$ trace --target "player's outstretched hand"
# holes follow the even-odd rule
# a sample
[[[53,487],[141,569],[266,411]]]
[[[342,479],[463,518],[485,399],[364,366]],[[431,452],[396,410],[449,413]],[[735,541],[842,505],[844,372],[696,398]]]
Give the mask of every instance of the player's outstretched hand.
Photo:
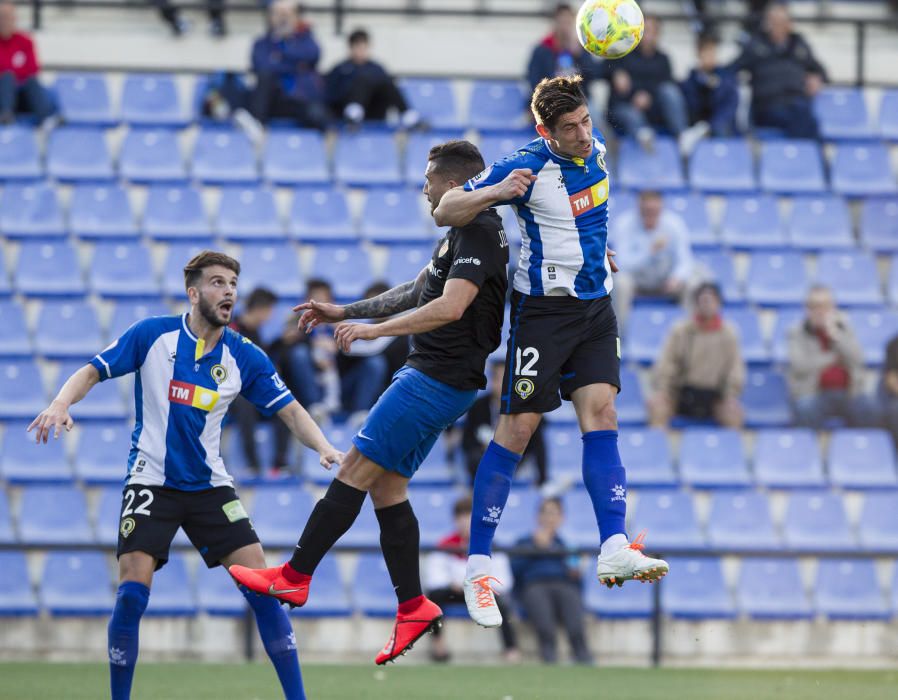
[[[345,316],[344,307],[336,304],[326,303],[311,300],[293,307],[294,312],[303,312],[298,322],[299,329],[309,333],[318,325],[322,323],[334,323],[344,320]]]
[[[505,178],[494,186],[494,192],[496,196],[496,201],[507,201],[524,195],[533,182],[537,181],[537,176],[533,174],[532,170],[528,168],[513,169]]]
[[[616,255],[616,251],[606,247],[606,252],[610,270],[612,273],[616,273],[620,270],[614,258]]]
[[[352,344],[356,340],[372,340],[378,337],[376,331],[376,326],[372,324],[360,323],[344,322],[338,324],[335,329],[334,335],[338,348],[345,353],[348,353]]]
[[[334,465],[341,466],[344,456],[344,454],[331,445],[326,446],[328,447],[319,452],[320,459],[319,461],[321,466],[330,471]]]
[[[58,439],[61,429],[64,428],[67,432],[72,430],[74,422],[69,413],[67,408],[54,401],[50,406],[38,415],[27,428],[26,432],[30,432],[36,428],[36,443],[47,443],[51,432],[53,432],[54,439]]]

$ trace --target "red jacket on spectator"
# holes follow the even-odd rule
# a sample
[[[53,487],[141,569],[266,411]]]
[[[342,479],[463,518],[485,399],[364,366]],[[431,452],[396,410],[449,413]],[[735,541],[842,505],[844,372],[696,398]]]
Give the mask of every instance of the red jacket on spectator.
[[[32,77],[36,76],[39,71],[39,66],[33,40],[28,34],[21,32],[16,32],[7,39],[0,38],[0,74],[11,71],[15,74],[17,81],[21,83]]]

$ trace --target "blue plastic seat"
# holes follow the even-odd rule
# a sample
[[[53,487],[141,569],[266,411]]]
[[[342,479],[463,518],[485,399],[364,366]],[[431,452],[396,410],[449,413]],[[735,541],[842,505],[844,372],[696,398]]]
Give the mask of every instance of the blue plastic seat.
[[[385,562],[380,554],[367,553],[359,555],[352,584],[352,596],[356,609],[366,616],[373,617],[393,618],[396,614],[396,601],[395,594]]]
[[[31,584],[25,552],[21,551],[0,551],[0,617],[27,616],[36,616],[38,612],[37,599]]]
[[[458,128],[462,126],[451,81],[447,79],[435,78],[404,78],[400,84],[401,90],[412,109],[416,110],[424,121],[431,127],[440,129],[451,128]]]
[[[741,284],[736,274],[732,256],[725,251],[712,249],[704,250],[694,250],[694,261],[706,268],[702,271],[709,274],[711,279],[720,287],[725,303],[733,303],[743,301],[745,297]]]
[[[884,362],[885,349],[889,341],[898,334],[898,312],[891,309],[868,309],[861,308],[849,310],[850,323],[855,332],[858,342],[861,346],[866,364],[871,365],[880,365]]]
[[[262,168],[265,179],[280,186],[304,184],[324,185],[329,183],[331,178],[324,139],[318,131],[302,129],[269,130],[262,158]]]
[[[248,607],[245,599],[223,567],[208,568],[201,562],[196,571],[195,584],[199,609],[208,615],[223,617],[241,617],[245,615]]]
[[[620,372],[621,386],[621,391],[616,402],[616,408],[618,420],[621,424],[644,425],[647,421],[645,401],[638,376],[634,370],[628,367],[622,367]],[[499,350],[504,350],[504,344]]]
[[[6,360],[0,362],[0,420],[21,419],[31,421],[46,407],[47,399],[38,367],[33,359]]]
[[[716,491],[712,496],[708,521],[708,537],[711,547],[719,549],[745,550],[780,549],[780,540],[775,530],[767,497],[763,494],[752,489],[727,490]]]
[[[876,142],[870,143],[846,144],[837,145],[832,162],[836,164],[831,173],[832,188],[835,192],[851,197],[878,195],[890,195],[898,192],[898,186],[891,168],[888,150],[884,144]]]
[[[47,165],[47,174],[51,177],[64,182],[81,181],[106,181],[114,179],[113,166],[103,130],[86,127],[62,126],[54,130],[49,136],[46,153]]]
[[[760,318],[755,310],[746,306],[735,306],[724,309],[723,318],[734,326],[738,334],[742,357],[747,363],[760,364],[767,363],[770,359],[770,354],[761,332]]]
[[[517,150],[528,142],[528,136],[522,135],[520,131],[513,131],[509,132],[498,132],[485,134],[480,137],[478,147],[486,164],[489,165],[506,157],[515,153]]]
[[[815,607],[817,612],[832,620],[885,620],[891,618],[891,612],[879,584],[874,561],[870,559],[826,559],[819,562],[815,585]]]
[[[751,253],[746,281],[746,295],[749,301],[757,304],[778,306],[803,303],[808,287],[808,279],[803,260],[799,253],[792,251],[775,252],[769,251],[756,251]]]
[[[743,138],[720,138],[700,141],[690,158],[690,183],[693,188],[711,193],[750,192],[757,188],[754,171],[754,165],[749,143]]]
[[[125,138],[119,156],[119,171],[122,178],[135,183],[181,182],[187,179],[187,170],[179,147],[176,133],[165,129],[131,129]]]
[[[5,186],[0,197],[0,233],[9,238],[33,238],[38,239],[64,237],[66,232],[62,213],[55,188],[45,183],[26,184],[11,183]]]
[[[409,499],[414,509],[419,522],[421,546],[434,547],[453,527],[453,506],[458,494],[447,488],[443,487],[420,486],[410,490]],[[439,449],[440,445],[436,445],[434,450]]]
[[[196,601],[195,591],[183,556],[177,553],[172,552],[164,567],[153,575],[152,593],[146,611],[146,615],[154,617],[175,617],[194,616],[198,612]]]
[[[374,280],[371,272],[369,256],[362,248],[357,246],[321,245],[315,247],[314,256],[314,261],[310,269],[324,272],[330,276],[330,280],[334,287],[334,294],[338,299],[354,301],[362,297],[365,290]]]
[[[241,274],[237,283],[241,294],[248,295],[255,287],[265,287],[273,291],[281,297],[298,301],[306,288],[301,275],[295,248],[290,244],[282,243],[264,244],[260,243],[244,244],[240,258],[241,264]]]
[[[630,315],[624,346],[623,359],[627,361],[634,361],[642,363],[651,363],[656,359],[658,351],[663,344],[673,324],[682,317],[682,311],[674,306],[647,306],[635,306]]]
[[[493,80],[477,80],[472,82],[467,123],[471,127],[480,131],[491,130],[505,130],[517,126],[524,127],[529,121],[526,111],[529,98],[519,81]]]
[[[898,252],[898,198],[883,198],[876,197],[866,199],[862,202],[860,217],[860,238],[864,245],[876,253],[889,253]]]
[[[726,244],[739,249],[769,248],[780,247],[786,244],[783,225],[779,215],[779,210],[775,197],[762,193],[761,195],[731,195],[727,197],[721,225],[721,239]]]
[[[788,336],[791,328],[804,320],[806,314],[804,306],[783,306],[776,311],[771,339],[773,361],[777,363],[788,363]]]
[[[669,193],[664,198],[665,207],[675,212],[683,219],[689,233],[689,241],[692,246],[712,246],[717,244],[717,236],[712,227],[709,220],[704,196],[696,192],[688,192],[684,193]],[[613,197],[618,197],[620,193],[614,192]]]
[[[560,424],[554,421],[546,421],[544,435],[549,472],[554,479],[567,475],[576,480],[581,479],[582,467],[582,451],[581,432],[577,426]],[[620,435],[630,435],[628,431]]]
[[[139,234],[126,190],[122,186],[115,184],[82,184],[75,187],[72,196],[69,215],[69,224],[72,234],[83,239],[130,239],[137,238]]]
[[[143,217],[142,230],[152,239],[164,241],[168,240],[211,241],[213,235],[211,226],[203,205],[201,192],[194,187],[161,184],[149,186]]]
[[[146,74],[128,74],[124,80],[121,101],[121,116],[123,121],[133,125],[165,127],[186,127],[190,120],[182,104],[173,76],[166,74]]]
[[[619,447],[622,461],[627,471],[628,484],[633,487],[652,486],[672,486],[677,484],[677,478],[674,472],[672,456],[666,432],[655,428],[640,429],[630,428],[620,433]]]
[[[865,493],[861,512],[858,524],[858,532],[860,541],[863,548],[873,551],[895,551],[898,547],[898,491],[892,490],[873,490]]]
[[[0,356],[9,357],[30,357],[32,353],[32,348],[22,306],[17,301],[0,299],[0,327],[4,328],[0,338]]]
[[[881,101],[879,112],[879,125],[880,135],[885,139],[892,141],[898,141],[898,89],[884,90]]]
[[[314,591],[305,605],[292,611],[292,615],[298,618],[340,617],[352,615],[352,605],[345,585],[340,575],[337,556],[331,555],[323,558],[316,569],[314,579]]]
[[[424,183],[424,173],[427,165],[429,152],[432,147],[451,139],[462,138],[464,133],[461,129],[455,130],[441,129],[437,131],[413,132],[408,135],[405,151],[403,172],[406,183],[415,187],[421,187]]]
[[[252,187],[226,187],[222,189],[217,220],[217,229],[221,236],[227,240],[240,241],[283,240],[286,236],[280,220],[272,191],[268,189]]]
[[[192,176],[206,184],[243,184],[255,183],[258,179],[258,173],[255,152],[247,136],[242,131],[214,128],[212,129],[201,129],[197,136],[192,157]]]
[[[116,125],[118,120],[112,106],[105,75],[88,73],[66,73],[58,76],[55,82],[55,89],[61,117],[66,124],[80,124],[107,127]]]
[[[600,536],[592,502],[588,493],[585,489],[576,488],[568,491],[563,495],[563,521],[559,535],[566,546],[573,548],[594,548],[600,544]]]
[[[75,458],[74,470],[76,477],[88,484],[97,484],[122,483],[126,475],[131,441],[132,425],[123,421],[87,422],[80,425],[78,447],[74,454]]]
[[[91,287],[93,291],[103,297],[119,298],[124,297],[158,297],[160,292],[159,284],[155,276],[149,250],[144,244],[138,243],[131,244],[104,242],[96,246],[90,269]]]
[[[789,548],[799,551],[812,550],[839,551],[856,547],[855,539],[850,530],[841,496],[825,490],[796,490],[789,494],[782,530],[785,542]]]
[[[455,475],[452,466],[452,457],[444,439],[439,439],[424,459],[416,473],[415,480],[417,485],[430,488],[451,486],[455,480]]]
[[[130,386],[131,378],[117,378],[104,381],[94,386],[86,397],[72,407],[70,412],[76,421],[101,420],[125,420],[129,415],[129,407],[133,405],[132,392],[128,391],[129,397],[129,402],[126,406],[123,396],[123,384]],[[69,360],[61,362],[56,382],[56,389],[60,388],[67,378],[85,364],[88,358],[82,360]]]
[[[73,485],[32,485],[22,488],[18,525],[19,538],[22,543],[36,545],[48,545],[89,544],[95,541],[94,534],[87,518],[87,503],[82,491]],[[40,449],[35,445],[31,445],[35,450]]]
[[[523,537],[531,534],[535,527],[538,508],[541,498],[537,490],[524,487],[512,488],[505,507],[501,513],[501,525],[496,529],[495,541],[498,546],[511,546]]]
[[[749,557],[743,559],[737,586],[737,598],[740,611],[755,620],[786,620],[809,619],[813,615],[810,603],[802,582],[797,560],[793,559]]]
[[[334,155],[335,171],[335,182],[351,187],[360,187],[398,185],[402,180],[398,151],[393,135],[389,133],[362,132],[354,134],[342,133],[337,142]]]
[[[12,288],[8,274],[5,260],[5,256],[2,250],[0,250],[0,298],[9,297],[12,293]]]
[[[789,425],[792,419],[788,389],[784,376],[778,372],[766,370],[754,369],[748,373],[742,397],[746,425],[753,428],[773,427]]]
[[[43,171],[37,141],[34,130],[22,126],[14,125],[0,127],[0,181],[23,180],[31,180],[41,178]]]
[[[119,465],[119,485],[105,487],[99,490],[99,496],[94,516],[95,530],[98,544],[112,546],[117,543],[120,525],[120,515],[122,510],[123,496],[123,485],[126,472],[124,467],[126,460]]]
[[[827,187],[822,157],[819,145],[815,141],[793,140],[775,140],[762,143],[761,148],[759,182],[763,191],[779,194],[817,193],[825,191]]]
[[[599,582],[597,576],[585,576],[584,604],[587,610],[601,619],[643,619],[651,617],[653,610],[653,592],[651,586],[625,586],[619,589],[610,590]]]
[[[390,249],[383,277],[387,283],[393,286],[416,279],[421,270],[429,264],[432,254],[432,247],[425,245],[397,245]]]
[[[169,244],[162,270],[162,287],[165,295],[174,299],[183,304],[186,297],[183,269],[187,262],[208,246],[201,243],[190,243],[181,242]]]
[[[93,356],[103,347],[103,341],[95,308],[86,302],[78,301],[48,301],[43,304],[38,316],[35,334],[35,346],[38,355],[51,359],[73,357],[84,359]]]
[[[356,227],[352,220],[344,191],[328,186],[318,188],[304,187],[295,190],[288,222],[290,234],[304,243],[352,243],[359,239]]]
[[[256,487],[252,513],[253,525],[261,541],[268,547],[294,547],[301,527],[312,511],[313,501],[309,493],[296,486],[273,485]]]
[[[338,541],[335,547],[374,547],[379,546],[380,528],[370,499],[366,499],[358,517],[349,530]]]
[[[629,139],[621,142],[619,157],[618,178],[620,186],[636,190],[649,189],[664,191],[684,189],[686,185],[678,149],[673,139],[661,137],[656,140],[652,151],[648,152],[634,141]]]
[[[821,137],[826,140],[870,139],[874,134],[862,90],[855,88],[839,88],[830,86],[822,90],[814,99],[814,111],[817,118]]]
[[[772,488],[816,487],[824,485],[825,480],[819,446],[814,432],[805,428],[757,430],[754,451],[754,471],[759,484]]]
[[[421,196],[419,192],[406,188],[377,188],[369,191],[365,203],[361,220],[361,232],[364,237],[374,243],[381,244],[425,243],[433,240],[432,232],[426,225],[421,215],[420,204]]]
[[[855,244],[852,232],[851,216],[845,201],[841,198],[830,196],[803,196],[794,198],[791,215],[788,224],[788,235],[792,245],[799,249],[815,251],[820,250],[853,248]]]
[[[64,433],[59,439],[49,439],[46,445],[35,445],[35,433],[25,433],[29,422],[6,422],[2,443],[2,451],[0,451],[0,473],[9,483],[66,483],[72,480],[72,472],[65,448],[66,442]]]
[[[54,616],[107,616],[114,607],[114,599],[110,577],[110,568],[103,553],[94,551],[83,552],[51,551],[47,555],[44,565],[39,596],[42,608]]]
[[[833,291],[837,305],[879,305],[884,302],[875,259],[871,254],[862,251],[840,252],[828,251],[820,254],[817,261],[817,280],[823,284],[832,284],[833,280],[838,280],[838,284],[833,284]]]
[[[699,620],[704,619],[730,619],[736,616],[736,609],[730,593],[725,584],[720,559],[708,557],[695,557],[693,558],[676,558],[669,561],[672,572],[661,587],[661,599],[663,611],[675,618]]]
[[[701,551],[706,548],[706,541],[698,522],[692,498],[689,493],[676,489],[643,489],[638,492],[638,499],[632,513],[628,529],[634,533],[645,530],[649,533],[648,550],[662,552],[666,548]]]
[[[751,483],[741,439],[739,432],[731,429],[709,428],[690,428],[683,431],[680,449],[680,472],[683,483],[702,488],[745,486]]]
[[[0,488],[0,544],[10,544],[16,541],[16,537],[12,523],[12,516],[10,506],[5,489]]]
[[[849,488],[874,488],[898,486],[898,476],[896,472],[895,450],[890,435],[883,429],[841,429],[834,432],[830,441],[827,461],[831,480],[834,485]]]

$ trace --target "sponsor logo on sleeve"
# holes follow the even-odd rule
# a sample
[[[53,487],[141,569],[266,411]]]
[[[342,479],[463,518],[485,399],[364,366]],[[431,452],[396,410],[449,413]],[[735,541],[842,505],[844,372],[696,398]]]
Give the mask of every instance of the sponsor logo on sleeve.
[[[230,522],[236,522],[243,519],[248,519],[248,515],[240,500],[235,500],[227,503],[222,506],[222,510]]]
[[[481,265],[481,260],[476,257],[460,257],[454,261],[453,265],[473,264],[473,265],[477,266]]]

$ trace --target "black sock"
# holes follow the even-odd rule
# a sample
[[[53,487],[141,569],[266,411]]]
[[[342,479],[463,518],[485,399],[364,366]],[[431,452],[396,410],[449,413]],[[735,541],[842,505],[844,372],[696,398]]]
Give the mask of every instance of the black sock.
[[[323,557],[352,525],[358,516],[368,492],[359,490],[335,479],[329,487],[324,497],[318,501],[310,516],[289,564],[292,568],[301,573],[311,575]]]
[[[399,504],[375,510],[380,526],[380,542],[384,557],[399,603],[407,601],[422,595],[419,567],[419,545],[420,537],[418,521],[410,503],[407,499]]]

